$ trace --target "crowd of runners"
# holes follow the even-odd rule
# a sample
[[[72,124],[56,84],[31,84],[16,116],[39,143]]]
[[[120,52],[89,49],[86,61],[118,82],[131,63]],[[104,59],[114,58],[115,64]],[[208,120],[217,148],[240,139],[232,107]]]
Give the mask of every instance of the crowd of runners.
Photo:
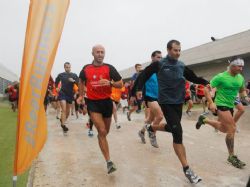
[[[117,168],[111,159],[107,137],[110,130],[111,123],[113,115],[115,125],[117,129],[122,130],[122,126],[119,122],[117,112],[120,108],[123,114],[127,117],[128,121],[133,120],[133,112],[145,112],[145,121],[142,121],[142,127],[140,131],[136,132],[140,141],[144,144],[147,142],[145,136],[147,132],[151,145],[156,148],[160,148],[157,142],[157,131],[164,131],[172,134],[173,140],[173,148],[177,157],[182,165],[184,174],[191,183],[199,183],[202,179],[192,170],[187,158],[183,138],[182,124],[181,124],[183,105],[186,105],[186,115],[191,117],[193,104],[202,104],[203,113],[199,117],[194,127],[198,130],[207,124],[216,130],[226,134],[225,138],[228,155],[227,161],[237,168],[244,168],[246,164],[237,157],[234,152],[234,139],[236,130],[237,122],[244,112],[244,105],[249,104],[249,98],[250,82],[246,83],[241,73],[244,66],[244,60],[238,57],[229,59],[227,70],[216,75],[210,80],[198,76],[179,59],[181,52],[181,45],[179,41],[175,40],[170,40],[167,45],[167,55],[163,56],[162,52],[158,50],[152,52],[150,65],[143,70],[141,64],[135,64],[136,73],[132,75],[131,80],[124,82],[121,76],[113,66],[104,62],[105,52],[105,48],[101,45],[95,45],[92,49],[93,61],[89,64],[85,65],[78,75],[71,72],[71,65],[68,61],[64,63],[65,72],[59,74],[54,81],[51,76],[44,102],[45,111],[49,103],[56,111],[56,117],[60,122],[60,126],[66,135],[69,131],[67,118],[71,115],[75,115],[77,119],[82,114],[88,116],[88,136],[94,136],[93,126],[95,126],[100,149],[106,161],[108,174],[114,172]],[[216,121],[207,117],[209,112],[218,117]],[[10,93],[14,86],[5,91]]]

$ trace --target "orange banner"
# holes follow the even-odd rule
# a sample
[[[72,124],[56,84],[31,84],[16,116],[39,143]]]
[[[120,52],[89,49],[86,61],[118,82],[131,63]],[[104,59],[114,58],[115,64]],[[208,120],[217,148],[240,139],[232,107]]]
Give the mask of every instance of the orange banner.
[[[24,50],[22,67],[20,85],[19,101],[18,120],[17,128],[16,151],[14,165],[14,176],[19,175],[29,168],[32,162],[38,155],[46,141],[47,135],[47,121],[43,103],[47,88],[49,78],[58,46],[70,0],[30,0],[30,5],[26,33]]]

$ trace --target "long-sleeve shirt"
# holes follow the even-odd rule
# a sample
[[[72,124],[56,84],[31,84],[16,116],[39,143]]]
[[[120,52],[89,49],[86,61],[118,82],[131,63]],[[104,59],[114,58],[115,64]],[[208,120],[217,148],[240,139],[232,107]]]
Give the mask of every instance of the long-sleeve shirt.
[[[185,82],[186,78],[187,80],[197,84],[201,84],[206,85],[210,83],[206,80],[202,78],[196,76],[194,72],[184,65],[184,63],[178,60],[175,60],[168,56],[167,57],[162,59],[161,61],[150,64],[149,66],[145,68],[143,72],[139,75],[138,79],[135,83],[136,86],[135,86],[134,90],[139,91],[141,91],[146,81],[150,78],[152,74],[156,73],[157,75],[158,82],[159,96],[158,100],[159,104],[180,104],[184,103],[185,93]]]

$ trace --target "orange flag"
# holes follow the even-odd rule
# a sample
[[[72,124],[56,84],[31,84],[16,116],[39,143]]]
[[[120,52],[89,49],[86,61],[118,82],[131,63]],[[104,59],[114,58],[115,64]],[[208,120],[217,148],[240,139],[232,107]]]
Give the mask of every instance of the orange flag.
[[[48,81],[50,76],[51,70],[55,57],[58,45],[61,35],[70,0],[30,0],[30,5],[26,33],[24,50],[22,67],[20,84],[19,103],[17,131],[16,146],[16,151],[14,165],[14,176],[19,175],[29,168],[32,162],[38,155],[46,141],[47,135],[47,122],[43,103],[45,94],[47,90]]]

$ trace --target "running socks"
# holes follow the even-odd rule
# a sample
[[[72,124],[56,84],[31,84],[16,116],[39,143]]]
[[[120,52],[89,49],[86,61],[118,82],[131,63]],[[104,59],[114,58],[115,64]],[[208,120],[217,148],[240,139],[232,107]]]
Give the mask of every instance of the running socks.
[[[187,167],[183,167],[184,174],[189,168],[189,166],[185,166]]]
[[[149,124],[147,124],[146,127],[146,129],[152,132],[154,132],[154,131],[151,125]]]
[[[89,128],[91,131],[93,127],[93,123],[91,119],[89,117],[89,126],[90,124]]]

